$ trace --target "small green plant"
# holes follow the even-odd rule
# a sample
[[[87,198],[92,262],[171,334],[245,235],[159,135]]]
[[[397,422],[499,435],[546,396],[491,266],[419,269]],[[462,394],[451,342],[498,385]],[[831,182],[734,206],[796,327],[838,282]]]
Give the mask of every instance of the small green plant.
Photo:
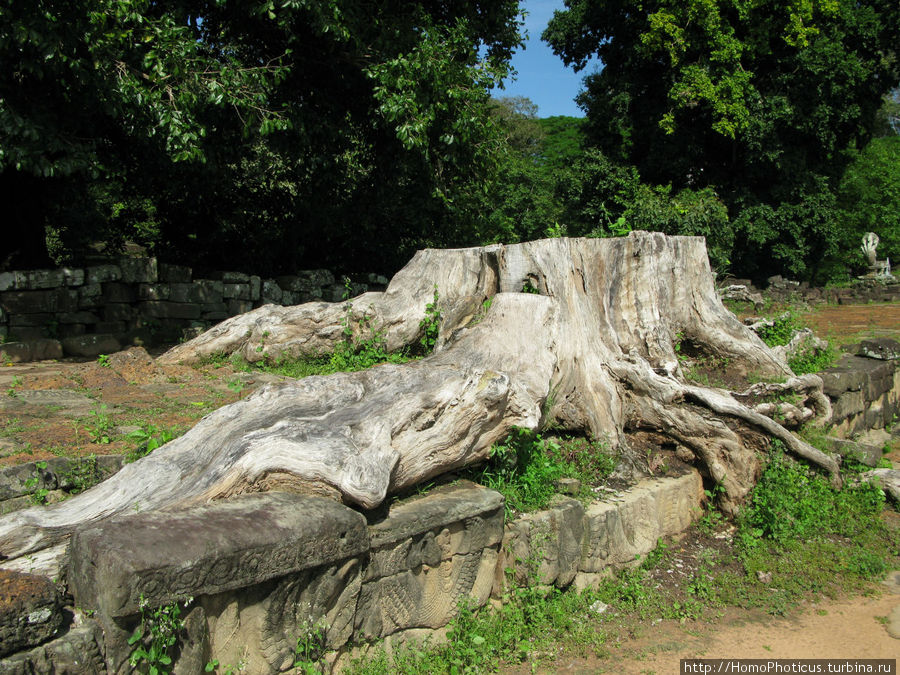
[[[173,661],[173,653],[179,641],[179,636],[185,625],[181,618],[182,604],[175,602],[152,610],[142,594],[140,598],[141,621],[128,641],[133,648],[130,658],[131,667],[136,667],[143,663],[147,665],[149,675],[168,675]],[[185,609],[193,600],[189,597],[184,603]]]
[[[326,649],[327,627],[323,620],[313,621],[311,616],[309,622],[305,622],[301,625],[294,652],[294,658],[293,667],[298,669],[305,675],[315,675],[325,672],[321,662]]]
[[[228,389],[240,396],[246,385],[243,381],[238,378],[232,378],[227,384]]]
[[[717,483],[710,489],[704,489],[704,496],[706,500],[706,504],[704,512],[698,522],[698,527],[709,533],[714,531],[720,527],[726,518],[717,507],[717,501],[727,493],[724,487],[721,483]]]
[[[127,435],[128,439],[137,445],[125,454],[125,463],[131,463],[149,454],[159,447],[167,443],[178,436],[173,430],[161,428],[151,424],[145,424],[138,429],[133,431]]]
[[[480,482],[504,495],[507,515],[515,511],[527,512],[545,507],[556,492],[556,482],[562,478],[578,478],[583,484],[583,489],[611,474],[619,458],[609,451],[605,444],[581,438],[567,439],[544,438],[539,433],[515,427],[504,441],[492,447],[489,460],[484,467],[471,473],[472,479]]]
[[[91,455],[73,460],[68,471],[62,476],[63,482],[69,486],[67,489],[70,494],[78,494],[86,490],[100,482],[103,478],[103,473],[99,467],[96,455],[92,454]]]
[[[244,661],[240,661],[235,665],[230,664],[222,666],[221,675],[234,675],[240,672],[246,667]],[[220,663],[218,659],[213,659],[205,665],[204,672],[211,673],[219,673]]]
[[[89,425],[87,428],[88,433],[92,442],[96,444],[109,444],[112,439],[112,433],[115,426],[110,416],[106,405],[102,404],[99,408],[90,412]]]
[[[539,291],[537,287],[535,287],[530,279],[527,279],[523,284],[521,292],[527,294],[539,294]]]
[[[97,360],[98,365],[102,367],[109,368],[111,367],[110,356],[106,354],[99,354]]]
[[[789,359],[788,364],[791,369],[795,374],[800,375],[822,371],[832,365],[838,356],[836,351],[830,344],[824,349],[817,348],[812,340],[806,339],[799,347],[793,356]]]
[[[24,483],[24,488],[30,492],[29,497],[30,501],[36,505],[45,505],[50,491],[44,485],[44,474],[48,465],[46,461],[39,461],[35,463],[35,469],[32,475]]]
[[[433,352],[438,337],[441,317],[439,305],[439,294],[437,284],[434,289],[432,302],[426,304],[425,313],[424,317],[420,322],[419,327],[423,333],[420,342],[422,353],[426,355]]]
[[[17,376],[13,376],[8,389],[7,390],[7,395],[10,397],[16,397],[17,395],[16,389],[21,383],[21,379]]]
[[[767,345],[771,347],[788,344],[793,336],[794,332],[800,328],[797,323],[793,315],[789,311],[773,319],[772,325],[763,325],[756,329],[757,334]]]

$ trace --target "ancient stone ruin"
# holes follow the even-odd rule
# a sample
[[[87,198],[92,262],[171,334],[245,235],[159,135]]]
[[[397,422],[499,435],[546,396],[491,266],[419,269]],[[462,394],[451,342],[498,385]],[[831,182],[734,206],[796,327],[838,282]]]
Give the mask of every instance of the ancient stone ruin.
[[[527,548],[528,532],[540,522],[555,532],[557,552],[550,582],[565,586],[651,550],[657,536],[685,527],[703,491],[696,471],[676,480],[681,487],[641,483],[629,492],[636,504],[588,507],[569,499],[511,534],[503,527],[500,495],[473,485],[449,488],[409,505],[385,500],[426,480],[485,459],[514,426],[536,430],[548,424],[605,439],[629,461],[629,436],[639,432],[682,448],[708,479],[724,487],[723,508],[736,510],[753,486],[771,439],[840,480],[838,460],[801,440],[775,419],[781,411],[754,404],[763,393],[794,392],[796,415],[823,425],[833,414],[819,376],[798,376],[749,329],[724,308],[715,291],[703,239],[636,232],[619,239],[557,239],[465,249],[420,251],[383,292],[363,294],[346,303],[313,302],[293,307],[267,305],[228,320],[160,357],[167,362],[189,362],[215,353],[238,354],[249,360],[328,353],[351,331],[379,331],[390,350],[418,343],[424,309],[439,290],[441,321],[435,352],[419,361],[268,386],[203,418],[192,430],[79,496],[49,507],[15,512],[0,519],[0,568],[63,580],[77,607],[96,611],[96,619],[84,628],[109,672],[126,672],[128,638],[144,602],[156,606],[193,597],[184,664],[235,649],[236,634],[259,642],[250,673],[282,670],[297,623],[305,611],[327,622],[329,648],[447,623],[459,598],[469,593],[483,604],[496,589],[503,540],[515,536]],[[727,361],[736,393],[687,381],[678,355],[687,353]],[[618,540],[628,542],[624,560],[609,547]],[[780,381],[748,386],[747,377]],[[440,586],[446,594],[417,601]],[[650,529],[636,537],[637,522]]]

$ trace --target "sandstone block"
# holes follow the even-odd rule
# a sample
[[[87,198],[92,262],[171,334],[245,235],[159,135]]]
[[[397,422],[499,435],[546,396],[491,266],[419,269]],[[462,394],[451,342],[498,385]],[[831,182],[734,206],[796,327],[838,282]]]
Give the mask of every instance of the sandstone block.
[[[172,512],[156,511],[118,517],[78,529],[72,537],[69,575],[70,589],[80,606],[98,609],[114,618],[137,613],[141,594],[155,607],[190,596],[212,594],[242,587],[358,555],[369,547],[363,515],[328,499],[274,492],[241,496],[228,501],[200,505]]]
[[[0,569],[0,657],[36,646],[52,638],[60,629],[65,621],[62,610],[63,602],[61,595],[53,583],[45,577]]]
[[[861,341],[859,349],[859,355],[866,357],[881,360],[895,360],[900,359],[900,344],[895,340],[884,338],[875,338]]]
[[[137,317],[137,310],[133,305],[124,303],[108,303],[103,306],[103,320],[109,322],[114,322],[118,321],[127,322],[131,321]]]
[[[876,446],[855,441],[832,437],[826,437],[829,449],[845,458],[849,458],[871,467],[876,467],[882,456],[882,449]]]
[[[87,621],[85,625],[72,628],[58,638],[25,652],[21,652],[0,660],[0,675],[97,675],[106,672],[106,666],[100,646],[103,642],[103,633],[94,621]]]
[[[456,485],[439,487],[424,495],[391,505],[384,519],[372,525],[369,530],[372,552],[363,579],[368,580],[382,576],[387,576],[425,564],[433,565],[454,555],[478,552],[485,548],[498,546],[503,536],[503,497],[498,493],[465,480]]]
[[[234,316],[248,312],[253,309],[253,304],[249,300],[229,299],[227,302],[227,310],[230,316]]]
[[[247,301],[251,300],[250,283],[223,283],[223,297],[226,299],[234,299]]]
[[[63,357],[63,350],[60,341],[55,339],[46,338],[35,340],[30,342],[31,352],[31,359],[35,361],[59,359]]]
[[[118,262],[122,272],[122,281],[129,283],[156,283],[158,279],[157,259],[152,258],[123,258]]]
[[[103,284],[102,289],[102,295],[104,303],[132,303],[137,301],[137,294],[136,287],[130,284],[119,282],[108,282]]]
[[[224,287],[221,281],[206,279],[198,279],[189,284],[183,283],[175,283],[171,284],[170,300],[174,302],[185,303],[197,303],[201,304],[218,303],[223,301],[223,293]]]
[[[0,345],[0,361],[7,363],[19,363],[31,361],[31,348],[29,343],[23,342],[7,342]]]
[[[509,569],[513,570],[515,585],[555,585],[561,588],[567,587],[575,578],[580,561],[584,528],[584,507],[577,500],[558,496],[550,508],[536,513],[523,515],[507,525],[502,548],[505,562],[497,567],[503,574]],[[499,588],[495,587],[495,595],[499,592]]]
[[[200,319],[202,312],[201,306],[195,304],[159,301],[145,301],[138,304],[138,312],[143,316],[158,319],[184,319],[189,320]]]
[[[85,311],[77,311],[75,312],[64,312],[56,315],[56,320],[62,324],[92,324],[96,323],[100,320],[99,316],[91,312]]]
[[[261,297],[261,291],[262,281],[260,277],[255,275],[251,275],[249,280],[250,290],[250,300],[254,302],[259,301]]]
[[[659,538],[681,532],[699,515],[703,491],[699,473],[693,470],[682,477],[642,480],[634,487],[609,501],[591,504],[585,511],[585,535],[579,572],[600,573],[606,568],[624,565],[653,550]]]
[[[168,300],[170,295],[170,287],[168,284],[158,283],[152,284],[138,284],[138,297],[142,300],[149,300],[153,301]]]
[[[250,279],[250,275],[239,272],[220,272],[217,277],[225,284],[249,284]]]
[[[118,281],[122,279],[122,271],[119,266],[111,264],[94,266],[86,268],[86,284],[99,284],[107,282]]]
[[[282,299],[283,292],[280,286],[273,280],[267,279],[262,281],[261,299],[264,304],[272,303],[275,304],[280,304]]]
[[[51,313],[73,311],[77,309],[78,301],[78,295],[77,291],[60,288],[49,290],[39,290],[9,291],[0,293],[0,303],[6,312],[13,316],[25,314],[33,314],[47,312]]]
[[[192,270],[190,267],[160,263],[158,266],[159,281],[166,283],[190,283],[192,279]]]

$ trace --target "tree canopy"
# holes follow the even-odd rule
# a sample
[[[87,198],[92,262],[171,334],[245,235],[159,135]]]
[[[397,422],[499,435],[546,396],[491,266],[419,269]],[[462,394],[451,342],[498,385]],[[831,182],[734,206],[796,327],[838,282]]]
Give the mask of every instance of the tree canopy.
[[[864,147],[876,131],[883,98],[900,80],[900,62],[895,51],[900,41],[900,6],[891,0],[813,0],[801,3],[730,0],[654,0],[639,7],[616,0],[567,0],[566,10],[556,12],[543,36],[568,65],[581,69],[591,55],[601,58],[603,69],[585,77],[585,89],[578,99],[587,114],[587,141],[614,161],[636,167],[645,181],[675,189],[713,189],[728,206],[735,228],[733,265],[742,271],[759,274],[766,268],[811,276],[816,272],[814,262],[834,253],[835,206],[833,192],[856,149]]]
[[[356,253],[366,251],[375,267],[388,264],[422,243],[449,244],[465,233],[469,192],[481,189],[493,170],[493,151],[499,142],[487,111],[488,92],[507,72],[511,50],[519,43],[518,2],[362,2],[358,0],[217,2],[198,0],[138,0],[60,3],[3,1],[0,16],[0,131],[5,139],[0,154],[0,184],[7,197],[17,196],[16,237],[7,242],[13,262],[34,262],[48,222],[74,222],[65,216],[67,197],[92,185],[94,198],[81,209],[107,223],[124,210],[136,208],[157,224],[159,245],[195,260],[212,246],[218,256],[239,241],[241,256],[254,251],[277,267],[325,256],[336,242],[358,242]],[[70,247],[91,236],[81,224],[58,228]]]

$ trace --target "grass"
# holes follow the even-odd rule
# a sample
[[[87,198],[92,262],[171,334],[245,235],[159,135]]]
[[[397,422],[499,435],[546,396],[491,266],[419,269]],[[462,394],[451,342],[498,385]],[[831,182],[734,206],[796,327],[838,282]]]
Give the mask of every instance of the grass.
[[[556,482],[564,478],[574,478],[581,482],[580,496],[587,499],[593,497],[590,487],[601,482],[612,473],[619,458],[604,443],[580,437],[545,437],[538,433],[523,428],[513,428],[505,440],[493,446],[488,462],[467,472],[466,477],[499,492],[504,496],[507,514],[533,511],[546,507],[557,490]]]

